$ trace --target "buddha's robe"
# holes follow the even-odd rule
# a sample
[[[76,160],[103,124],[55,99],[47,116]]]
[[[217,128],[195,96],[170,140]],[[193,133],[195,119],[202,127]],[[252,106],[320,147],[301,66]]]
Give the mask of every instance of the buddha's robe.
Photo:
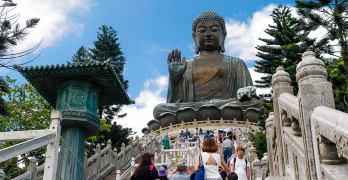
[[[187,61],[187,67],[182,80],[175,86],[172,80],[169,77],[169,82],[167,98],[167,103],[160,104],[155,107],[153,114],[155,119],[157,119],[161,113],[168,112],[175,113],[179,108],[190,107],[197,110],[201,106],[208,103],[213,104],[219,107],[228,103],[238,105],[245,109],[249,107],[260,107],[260,102],[254,100],[244,101],[242,102],[237,99],[237,90],[240,88],[253,85],[253,83],[248,69],[244,62],[241,59],[229,56],[224,56],[223,60],[219,69],[209,80],[199,85],[195,86],[193,81],[194,77],[194,69],[193,65],[194,59]]]

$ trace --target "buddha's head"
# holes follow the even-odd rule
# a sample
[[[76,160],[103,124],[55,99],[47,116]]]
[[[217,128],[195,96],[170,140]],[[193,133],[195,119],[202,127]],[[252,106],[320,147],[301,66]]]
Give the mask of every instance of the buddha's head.
[[[226,37],[227,33],[224,19],[219,15],[216,13],[212,11],[206,11],[202,13],[193,21],[192,28],[192,36],[194,40],[195,44],[195,53],[197,54],[201,51],[208,51],[219,50],[220,52],[224,52],[225,50],[224,45],[224,41]]]

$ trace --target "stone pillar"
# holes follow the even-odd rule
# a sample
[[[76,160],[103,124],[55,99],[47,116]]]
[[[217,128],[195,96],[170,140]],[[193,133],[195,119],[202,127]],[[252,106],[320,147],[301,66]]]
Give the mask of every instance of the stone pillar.
[[[252,180],[257,180],[255,179],[261,178],[261,163],[259,159],[258,158],[257,156],[256,158],[252,163],[252,169],[253,171],[252,176]]]
[[[277,67],[276,72],[272,77],[273,96],[274,118],[273,122],[274,130],[271,141],[272,155],[271,155],[273,163],[273,175],[276,176],[285,176],[285,163],[282,144],[283,144],[282,139],[282,130],[281,113],[279,110],[278,97],[283,93],[288,93],[292,95],[293,95],[293,88],[294,87],[290,86],[291,81],[289,73],[285,72],[283,67]]]
[[[267,147],[267,151],[270,156],[274,155],[273,148],[275,148],[271,146],[273,146],[274,138],[273,136],[274,132],[273,119],[274,121],[274,113],[270,111],[269,116],[266,120],[266,126],[265,124],[266,130]],[[273,158],[269,157],[268,160],[268,162],[269,176],[273,176]]]
[[[256,157],[257,159],[256,149],[251,143],[251,147],[249,149],[249,162],[253,162],[255,159]]]
[[[27,171],[29,171],[33,174],[30,175],[32,176],[31,179],[35,180],[37,176],[37,167],[36,162],[37,164],[37,159],[34,157],[30,157],[29,160],[29,164],[27,168]]]
[[[269,167],[268,166],[268,153],[264,153],[264,156],[261,160],[261,172],[262,180],[264,180],[266,178]]]
[[[299,102],[300,120],[301,134],[302,134],[305,153],[306,165],[305,169],[306,175],[305,179],[312,180],[321,179],[321,173],[319,165],[319,160],[318,145],[313,139],[312,135],[315,136],[314,130],[312,131],[311,127],[313,127],[310,117],[315,107],[320,106],[326,106],[335,109],[334,98],[333,99],[332,87],[331,83],[326,80],[328,75],[323,61],[315,58],[315,53],[308,51],[303,54],[301,62],[297,65],[297,69],[296,78],[299,85],[299,91],[298,98]]]

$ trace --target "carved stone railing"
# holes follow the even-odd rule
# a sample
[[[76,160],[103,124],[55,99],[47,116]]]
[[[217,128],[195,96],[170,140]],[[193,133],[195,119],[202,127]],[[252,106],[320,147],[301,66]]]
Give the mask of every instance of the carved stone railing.
[[[174,125],[170,124],[170,126],[162,128],[161,126],[157,131],[152,131],[152,133],[160,134],[164,134],[166,133],[170,136],[173,134],[178,134],[181,130],[186,129],[193,129],[197,127],[201,128],[204,130],[202,131],[218,129],[223,129],[226,127],[234,127],[239,128],[239,127],[244,129],[247,128],[251,130],[258,130],[259,127],[257,123],[246,121],[240,120],[242,121],[237,121],[236,119],[232,120],[225,120],[221,118],[222,119],[216,120],[203,120],[199,121],[195,119],[194,121],[185,123],[183,122],[179,124]]]
[[[347,163],[348,155],[348,114],[335,110],[335,107],[331,83],[327,81],[327,74],[324,63],[320,60],[316,59],[314,52],[304,52],[302,60],[297,66],[296,78],[299,85],[298,95],[294,97],[290,76],[282,67],[278,67],[276,72],[272,77],[274,113],[270,113],[269,117],[266,121],[268,153],[267,158],[261,160],[261,172],[262,179],[267,176],[281,176],[291,180],[294,179],[346,179],[348,176],[348,167]]]

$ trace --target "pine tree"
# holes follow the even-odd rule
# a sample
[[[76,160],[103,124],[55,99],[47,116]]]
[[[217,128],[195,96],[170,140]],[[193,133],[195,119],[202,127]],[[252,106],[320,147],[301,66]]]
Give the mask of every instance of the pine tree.
[[[348,9],[348,0],[312,0],[308,1],[300,0],[296,0],[295,5],[298,9],[298,13],[302,19],[306,19],[308,27],[314,30],[322,26],[327,32],[323,38],[324,40],[333,42],[336,41],[338,42],[337,47],[339,47],[339,51],[334,51],[331,46],[327,46],[325,52],[331,55],[342,59],[344,63],[346,80],[346,88],[348,85],[348,39],[347,41],[348,25],[347,15]],[[340,55],[335,54],[339,53]]]
[[[97,38],[98,40],[93,42],[95,48],[90,49],[91,55],[91,59],[98,61],[105,61],[111,58],[111,63],[119,78],[122,84],[126,91],[128,88],[128,80],[124,80],[123,74],[125,61],[126,60],[120,47],[120,43],[117,43],[118,40],[117,35],[117,31],[113,27],[104,25],[98,29],[102,32],[98,32]],[[121,105],[117,105],[113,106],[104,106],[99,108],[99,112],[101,119],[103,115],[110,121],[117,115],[119,117],[123,117],[127,114],[118,115],[121,109]]]
[[[13,69],[13,64],[10,62],[14,59],[18,58],[23,57],[35,51],[40,45],[42,41],[37,44],[31,48],[26,50],[15,53],[12,52],[12,48],[17,45],[18,42],[23,41],[28,33],[27,31],[29,28],[33,28],[39,23],[40,19],[36,18],[28,19],[25,26],[22,29],[18,23],[17,23],[20,16],[19,14],[8,14],[18,5],[10,0],[2,0],[0,6],[0,68],[4,68]],[[17,65],[22,65],[30,62],[36,58],[31,60]]]
[[[264,31],[273,38],[260,38],[258,39],[266,43],[266,45],[259,45],[255,48],[259,50],[256,55],[263,60],[257,61],[256,60],[255,71],[265,75],[260,80],[256,81],[256,87],[263,88],[271,88],[272,75],[276,72],[276,67],[283,66],[286,71],[290,74],[291,84],[294,89],[294,93],[297,94],[298,88],[296,77],[296,66],[301,60],[301,55],[310,47],[314,45],[315,41],[316,40],[308,38],[309,31],[302,21],[297,19],[291,15],[291,8],[280,5],[272,11],[271,17],[273,18],[274,25],[273,23]],[[272,94],[263,94],[259,95],[264,102],[265,112],[260,118],[260,125],[264,126],[265,119],[269,116],[269,112],[273,112],[273,105]]]
[[[259,38],[259,39],[267,44],[255,47],[260,51],[255,55],[263,60],[256,61],[255,70],[257,72],[265,74],[259,81],[254,81],[257,83],[255,87],[264,88],[270,88],[271,86],[272,75],[276,72],[276,67],[283,66],[286,71],[289,72],[291,79],[291,84],[294,88],[295,95],[296,93],[297,95],[298,87],[296,80],[296,65],[301,61],[301,57],[302,53],[306,51],[310,46],[314,44],[315,40],[308,38],[309,31],[308,33],[303,25],[303,22],[297,19],[291,15],[291,9],[288,7],[279,5],[278,7],[273,10],[271,15],[275,24],[270,26],[264,31],[272,37],[271,39]]]
[[[82,45],[74,55],[73,54],[72,61],[74,63],[86,63],[90,62],[90,52],[83,46]]]

